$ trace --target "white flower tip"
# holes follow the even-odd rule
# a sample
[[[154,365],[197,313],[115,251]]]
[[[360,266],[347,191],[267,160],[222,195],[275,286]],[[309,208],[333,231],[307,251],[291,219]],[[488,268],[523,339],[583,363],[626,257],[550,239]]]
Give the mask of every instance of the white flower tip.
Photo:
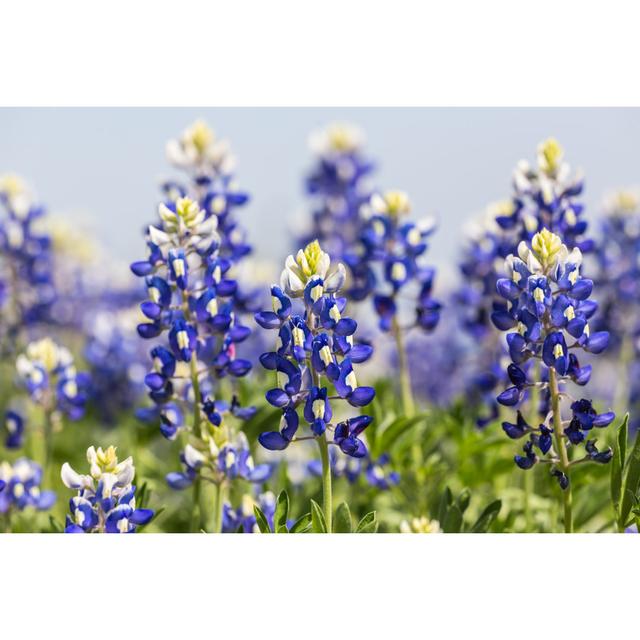
[[[83,487],[83,480],[82,476],[72,469],[72,468],[67,461],[62,465],[61,472],[61,479],[64,485],[68,488],[73,489],[77,489]]]

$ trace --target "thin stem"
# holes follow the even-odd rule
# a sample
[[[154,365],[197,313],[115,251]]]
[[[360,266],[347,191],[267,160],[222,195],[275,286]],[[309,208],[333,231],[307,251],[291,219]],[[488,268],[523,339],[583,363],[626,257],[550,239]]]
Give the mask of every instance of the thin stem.
[[[191,531],[196,533],[200,531],[202,527],[201,528],[202,511],[200,503],[201,499],[202,481],[199,475],[195,479],[193,485],[193,498],[191,516],[191,523],[190,527]]]
[[[415,405],[413,397],[408,361],[403,338],[402,330],[395,314],[392,321],[392,330],[396,344],[400,373],[400,383],[403,408],[405,416],[410,418],[415,415]]]
[[[530,500],[531,502],[531,496],[534,491],[535,478],[534,474],[535,466],[524,473],[524,504],[525,526],[527,533],[532,529],[532,518]],[[534,429],[536,428],[539,420],[539,388],[536,384],[530,388],[529,405],[529,422]],[[540,365],[536,362],[533,369],[533,379],[538,380],[540,373]]]
[[[198,375],[197,360],[194,352],[191,358],[191,380],[194,393],[194,403],[193,428],[194,435],[199,438],[201,434],[200,424],[201,418],[200,406],[201,402],[201,393]]]
[[[53,459],[53,423],[52,410],[45,408],[44,411],[43,430],[44,448],[43,477],[49,480],[48,476],[52,459]]]
[[[193,424],[193,432],[196,437],[201,438],[200,419],[201,419],[200,412],[201,395],[198,374],[197,363],[197,359],[194,352],[191,358],[191,380],[194,393]],[[201,503],[201,479],[198,474],[194,482],[193,501],[191,523],[191,530],[196,532],[200,530],[205,519],[204,510]]]
[[[560,458],[560,468],[569,481],[568,487],[562,491],[564,507],[564,527],[565,533],[571,533],[573,530],[572,513],[572,489],[569,474],[569,470],[570,464],[563,432],[562,431],[562,422],[560,410],[560,396],[558,386],[557,374],[554,368],[550,366],[549,371],[549,378],[555,440],[557,452]]]
[[[317,439],[320,450],[322,465],[323,506],[323,509],[328,533],[332,533],[332,485],[331,468],[328,449],[328,445],[325,434],[321,434]]]
[[[214,484],[214,510],[213,533],[222,533],[222,520],[224,501],[225,490],[224,486],[221,482],[220,484]]]
[[[613,406],[616,414],[623,415],[629,400],[629,368],[633,359],[634,349],[633,341],[629,332],[625,332],[620,348],[620,355],[618,361],[617,383],[615,390]]]

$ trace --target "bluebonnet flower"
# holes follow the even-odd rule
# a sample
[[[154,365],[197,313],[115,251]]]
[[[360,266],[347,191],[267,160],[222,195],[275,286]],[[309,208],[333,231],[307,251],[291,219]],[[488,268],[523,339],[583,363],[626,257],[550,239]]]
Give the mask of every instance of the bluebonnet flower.
[[[198,201],[207,218],[216,217],[220,239],[219,253],[221,258],[237,262],[252,251],[247,239],[246,233],[235,218],[235,210],[249,202],[249,195],[239,187],[234,174],[235,160],[226,141],[218,139],[205,122],[199,120],[185,130],[179,139],[170,141],[167,145],[167,157],[171,163],[187,172],[191,181],[190,185],[184,185],[176,181],[172,181],[163,185],[169,203],[187,195]]]
[[[10,514],[12,510],[21,511],[28,507],[32,507],[40,511],[48,510],[52,507],[56,499],[55,492],[41,489],[41,485],[43,474],[41,466],[35,462],[23,457],[13,463],[5,462],[0,463],[0,514]]]
[[[360,208],[364,223],[358,244],[343,258],[349,269],[350,279],[349,296],[355,300],[363,300],[370,297],[377,315],[379,328],[384,332],[392,332],[395,341],[400,371],[400,384],[405,415],[412,416],[415,411],[405,344],[405,333],[416,327],[427,333],[434,330],[440,319],[441,303],[432,296],[436,269],[424,264],[423,260],[427,247],[427,242],[434,230],[433,221],[427,220],[416,223],[407,219],[411,206],[408,196],[399,190],[373,194],[368,204]],[[406,315],[401,309],[407,306]]]
[[[3,428],[6,434],[4,443],[6,448],[11,449],[17,449],[21,448],[24,440],[25,430],[25,419],[21,414],[14,410],[9,409],[5,412]]]
[[[44,214],[44,207],[34,203],[31,193],[23,180],[14,175],[0,176],[0,231],[0,303],[2,342],[3,348],[14,351],[20,333],[34,324],[47,323],[50,319],[50,311],[56,295],[52,275],[52,263],[51,240],[49,236],[37,230],[37,222]]]
[[[360,208],[371,197],[372,189],[370,177],[375,167],[373,162],[363,153],[364,139],[360,131],[351,125],[334,123],[311,136],[311,147],[316,156],[316,162],[305,180],[306,191],[313,200],[314,207],[312,215],[311,228],[298,240],[299,246],[304,246],[315,239],[319,241],[326,251],[336,259],[340,259],[353,249],[360,236],[363,222],[360,216]]]
[[[580,174],[572,175],[570,167],[564,160],[564,151],[556,139],[550,138],[539,144],[537,151],[537,167],[532,167],[525,159],[519,162],[513,174],[514,193],[512,214],[497,218],[497,222],[504,229],[520,228],[521,240],[531,240],[534,234],[541,230],[546,229],[560,235],[569,249],[576,247],[585,253],[594,249],[594,241],[584,238],[588,225],[583,216],[585,206],[577,200],[584,188],[584,180]]]
[[[96,408],[97,414],[106,424],[113,425],[121,414],[132,409],[144,394],[145,389],[144,380],[147,362],[146,355],[135,335],[135,320],[131,310],[115,310],[110,312],[102,311],[94,315],[92,322],[86,329],[87,339],[84,350],[84,356],[89,366],[90,386],[90,404]]]
[[[90,377],[85,373],[76,371],[72,355],[68,349],[55,343],[52,339],[47,337],[31,343],[27,346],[25,353],[19,355],[16,364],[18,375],[28,392],[32,401],[55,420],[62,414],[73,420],[81,418],[84,413]]]
[[[235,221],[234,210],[248,201],[248,195],[236,187],[227,145],[217,142],[213,133],[203,122],[197,122],[167,148],[170,160],[188,172],[191,183],[185,187],[176,182],[164,186],[167,199],[159,205],[160,221],[148,230],[148,258],[130,265],[134,274],[145,279],[149,298],[140,307],[147,320],[137,327],[140,337],[156,341],[152,350],[153,368],[144,379],[151,399],[156,405],[163,435],[174,440],[182,430],[189,443],[181,456],[185,471],[167,476],[170,486],[182,489],[202,477],[216,483],[224,483],[237,477],[249,479],[250,471],[246,468],[248,449],[243,442],[237,451],[232,419],[244,420],[252,415],[253,409],[239,406],[233,380],[248,375],[252,362],[238,356],[237,347],[250,336],[250,329],[242,322],[242,316],[252,304],[233,275],[235,267],[250,250],[244,233]],[[220,380],[231,379],[231,398],[220,398]],[[224,461],[237,454],[239,462],[226,467]],[[194,420],[184,420],[189,412]]]
[[[415,223],[406,219],[412,208],[407,195],[399,191],[388,191],[382,194],[374,193],[367,206],[363,206],[361,213],[366,219],[361,235],[359,245],[344,259],[353,273],[363,273],[366,269],[367,275],[362,278],[355,277],[349,293],[357,301],[373,294],[374,307],[379,318],[379,326],[384,331],[391,331],[398,312],[400,300],[406,293],[405,287],[410,284],[417,286],[417,293],[411,296],[414,314],[413,325],[429,331],[436,327],[439,319],[440,303],[432,298],[435,270],[420,263],[427,248],[427,241],[435,228],[431,219]]]
[[[399,484],[401,474],[390,468],[391,462],[388,454],[383,454],[374,460],[368,453],[365,458],[356,458],[332,448],[329,453],[332,476],[336,478],[344,477],[351,485],[357,482],[362,478],[370,486],[380,491],[385,491]],[[310,460],[306,466],[307,473],[320,478],[322,474],[322,466],[319,460]]]
[[[321,451],[325,484],[330,482],[328,443],[340,447],[344,453],[357,458],[366,456],[366,447],[359,436],[369,423],[368,417],[356,416],[341,421],[335,420],[333,403],[340,401],[356,409],[368,405],[375,395],[374,388],[359,385],[353,365],[368,360],[372,352],[371,346],[356,343],[353,338],[358,325],[345,314],[346,300],[337,296],[344,282],[345,271],[341,263],[332,271],[330,267],[330,257],[315,240],[294,256],[287,257],[280,285],[272,285],[272,310],[256,313],[255,320],[263,328],[278,331],[275,350],[262,354],[260,361],[265,369],[276,372],[277,386],[266,393],[267,402],[282,409],[282,419],[277,431],[264,432],[258,438],[262,446],[271,450],[282,450],[301,437],[297,435],[300,425],[299,407],[311,434],[303,439],[316,439]],[[325,517],[330,531],[331,514],[330,498],[325,491]],[[302,314],[294,308],[294,300],[302,306]]]
[[[269,464],[255,464],[245,435],[240,432],[232,442],[224,433],[224,429],[220,429],[207,441],[208,449],[198,448],[188,443],[180,457],[184,471],[168,473],[166,477],[167,482],[171,488],[179,490],[189,487],[199,477],[220,486],[225,480],[234,480],[238,478],[254,483],[262,483],[268,479],[272,470]]]
[[[390,463],[390,458],[388,454],[384,454],[376,460],[369,461],[366,471],[366,477],[368,484],[381,490],[386,490],[398,484],[400,480],[399,473],[395,471],[386,469]]]
[[[240,529],[244,533],[258,533],[259,529],[257,525],[254,510],[254,504],[258,506],[264,514],[271,529],[273,531],[276,505],[276,500],[275,495],[269,491],[259,495],[255,501],[249,494],[243,495],[240,506],[235,510],[230,503],[225,503],[223,510],[223,520],[222,533],[237,533]]]
[[[607,462],[610,456],[606,453],[599,455],[592,442],[583,458],[571,460],[568,450],[584,441],[593,428],[606,427],[614,418],[613,412],[597,413],[590,400],[582,398],[571,402],[571,419],[562,419],[561,400],[569,395],[563,388],[569,380],[582,387],[590,380],[591,367],[581,367],[576,352],[601,353],[607,346],[608,336],[607,332],[591,332],[589,322],[598,305],[589,299],[593,283],[579,274],[583,256],[577,247],[570,251],[558,235],[543,229],[534,235],[530,245],[523,241],[518,247],[518,256],[510,255],[505,263],[508,277],[497,280],[497,291],[508,303],[507,313],[495,312],[494,320],[500,329],[513,328],[517,330],[506,335],[511,362],[507,371],[511,385],[497,397],[501,405],[518,407],[534,388],[543,392],[543,406],[550,408],[539,424],[529,424],[519,412],[516,423],[504,422],[503,427],[508,436],[515,439],[528,437],[522,454],[515,457],[516,464],[523,469],[529,469],[539,462],[548,462],[562,489],[569,487],[569,469],[574,463],[586,461]],[[539,362],[540,374],[536,379],[531,365]],[[565,526],[571,527],[569,501],[569,511],[565,515]]]
[[[90,465],[90,474],[79,474],[67,462],[62,466],[61,477],[65,486],[78,492],[70,501],[70,514],[66,517],[65,533],[134,533],[137,527],[146,524],[153,518],[154,512],[150,509],[136,508],[136,488],[132,483],[136,473],[131,456],[120,462],[117,457],[115,447],[111,446],[105,450],[91,446],[87,451],[87,459]]]
[[[610,335],[609,355],[616,363],[614,406],[621,409],[636,406],[640,400],[640,385],[637,381],[640,358],[638,313],[640,309],[640,204],[640,193],[636,190],[622,190],[610,194],[605,201],[603,217],[600,224],[600,234],[595,253],[595,287],[600,303],[600,310],[597,321],[597,327],[608,331]],[[633,417],[636,412],[631,410],[631,428],[637,428],[638,420]]]
[[[537,151],[537,164],[534,168],[526,159],[519,162],[513,174],[513,192],[510,199],[490,206],[482,222],[472,229],[460,263],[463,282],[453,298],[459,311],[462,326],[476,346],[476,353],[463,369],[476,369],[476,364],[481,365],[471,378],[473,393],[482,398],[484,404],[490,407],[489,418],[496,417],[498,412],[489,395],[506,379],[496,373],[505,354],[503,345],[495,339],[496,335],[491,329],[491,319],[502,331],[511,327],[506,301],[496,294],[496,282],[505,275],[504,265],[507,257],[516,253],[520,241],[530,242],[535,234],[543,228],[560,235],[569,249],[576,247],[583,252],[592,251],[594,244],[592,240],[585,238],[587,223],[584,219],[584,206],[579,200],[583,187],[583,179],[578,175],[573,176],[558,142],[552,137],[539,144]],[[481,372],[492,370],[493,387],[488,386],[489,379]],[[477,423],[483,427],[488,419],[482,416]],[[481,385],[473,384],[474,376]]]

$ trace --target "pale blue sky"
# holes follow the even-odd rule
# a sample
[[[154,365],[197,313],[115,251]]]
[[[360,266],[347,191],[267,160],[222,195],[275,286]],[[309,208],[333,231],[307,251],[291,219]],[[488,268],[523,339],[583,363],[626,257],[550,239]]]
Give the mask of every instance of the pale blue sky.
[[[290,248],[289,225],[306,211],[301,180],[312,159],[307,146],[309,132],[333,120],[353,122],[365,130],[369,154],[379,162],[376,184],[384,188],[401,188],[411,195],[415,213],[437,214],[441,225],[430,252],[434,264],[451,264],[459,244],[461,224],[488,203],[509,194],[511,169],[522,156],[533,160],[537,142],[551,134],[559,139],[571,164],[584,170],[587,180],[586,202],[593,217],[604,192],[612,187],[640,184],[640,109],[566,109],[468,108],[453,109],[319,108],[189,108],[110,108],[0,109],[0,173],[12,171],[25,175],[51,210],[90,224],[111,253],[130,261],[145,253],[140,228],[155,216],[158,180],[176,174],[165,162],[164,144],[199,116],[207,120],[220,136],[229,139],[239,162],[238,176],[242,185],[252,193],[252,201],[243,214],[259,257],[282,260]]]

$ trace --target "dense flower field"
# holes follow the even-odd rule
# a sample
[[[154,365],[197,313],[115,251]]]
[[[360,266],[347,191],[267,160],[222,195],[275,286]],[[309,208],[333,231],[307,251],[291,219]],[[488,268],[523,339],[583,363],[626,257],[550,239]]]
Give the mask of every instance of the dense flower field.
[[[376,167],[357,129],[333,124],[313,137],[314,161],[305,178],[309,214],[305,231],[291,241],[291,254],[274,267],[275,279],[251,257],[255,239],[242,218],[251,194],[240,187],[230,146],[199,120],[166,146],[176,178],[161,185],[158,203],[150,203],[149,226],[140,234],[140,257],[120,279],[106,254],[76,230],[49,215],[19,176],[0,176],[0,529],[6,532],[438,533],[443,532],[636,532],[640,521],[640,425],[636,411],[640,394],[640,193],[612,192],[588,225],[581,197],[585,179],[571,169],[557,140],[547,139],[505,179],[505,201],[489,205],[483,218],[472,223],[459,247],[452,247],[459,277],[449,282],[429,264],[429,247],[439,233],[432,221],[415,218],[409,195],[377,184]]]

